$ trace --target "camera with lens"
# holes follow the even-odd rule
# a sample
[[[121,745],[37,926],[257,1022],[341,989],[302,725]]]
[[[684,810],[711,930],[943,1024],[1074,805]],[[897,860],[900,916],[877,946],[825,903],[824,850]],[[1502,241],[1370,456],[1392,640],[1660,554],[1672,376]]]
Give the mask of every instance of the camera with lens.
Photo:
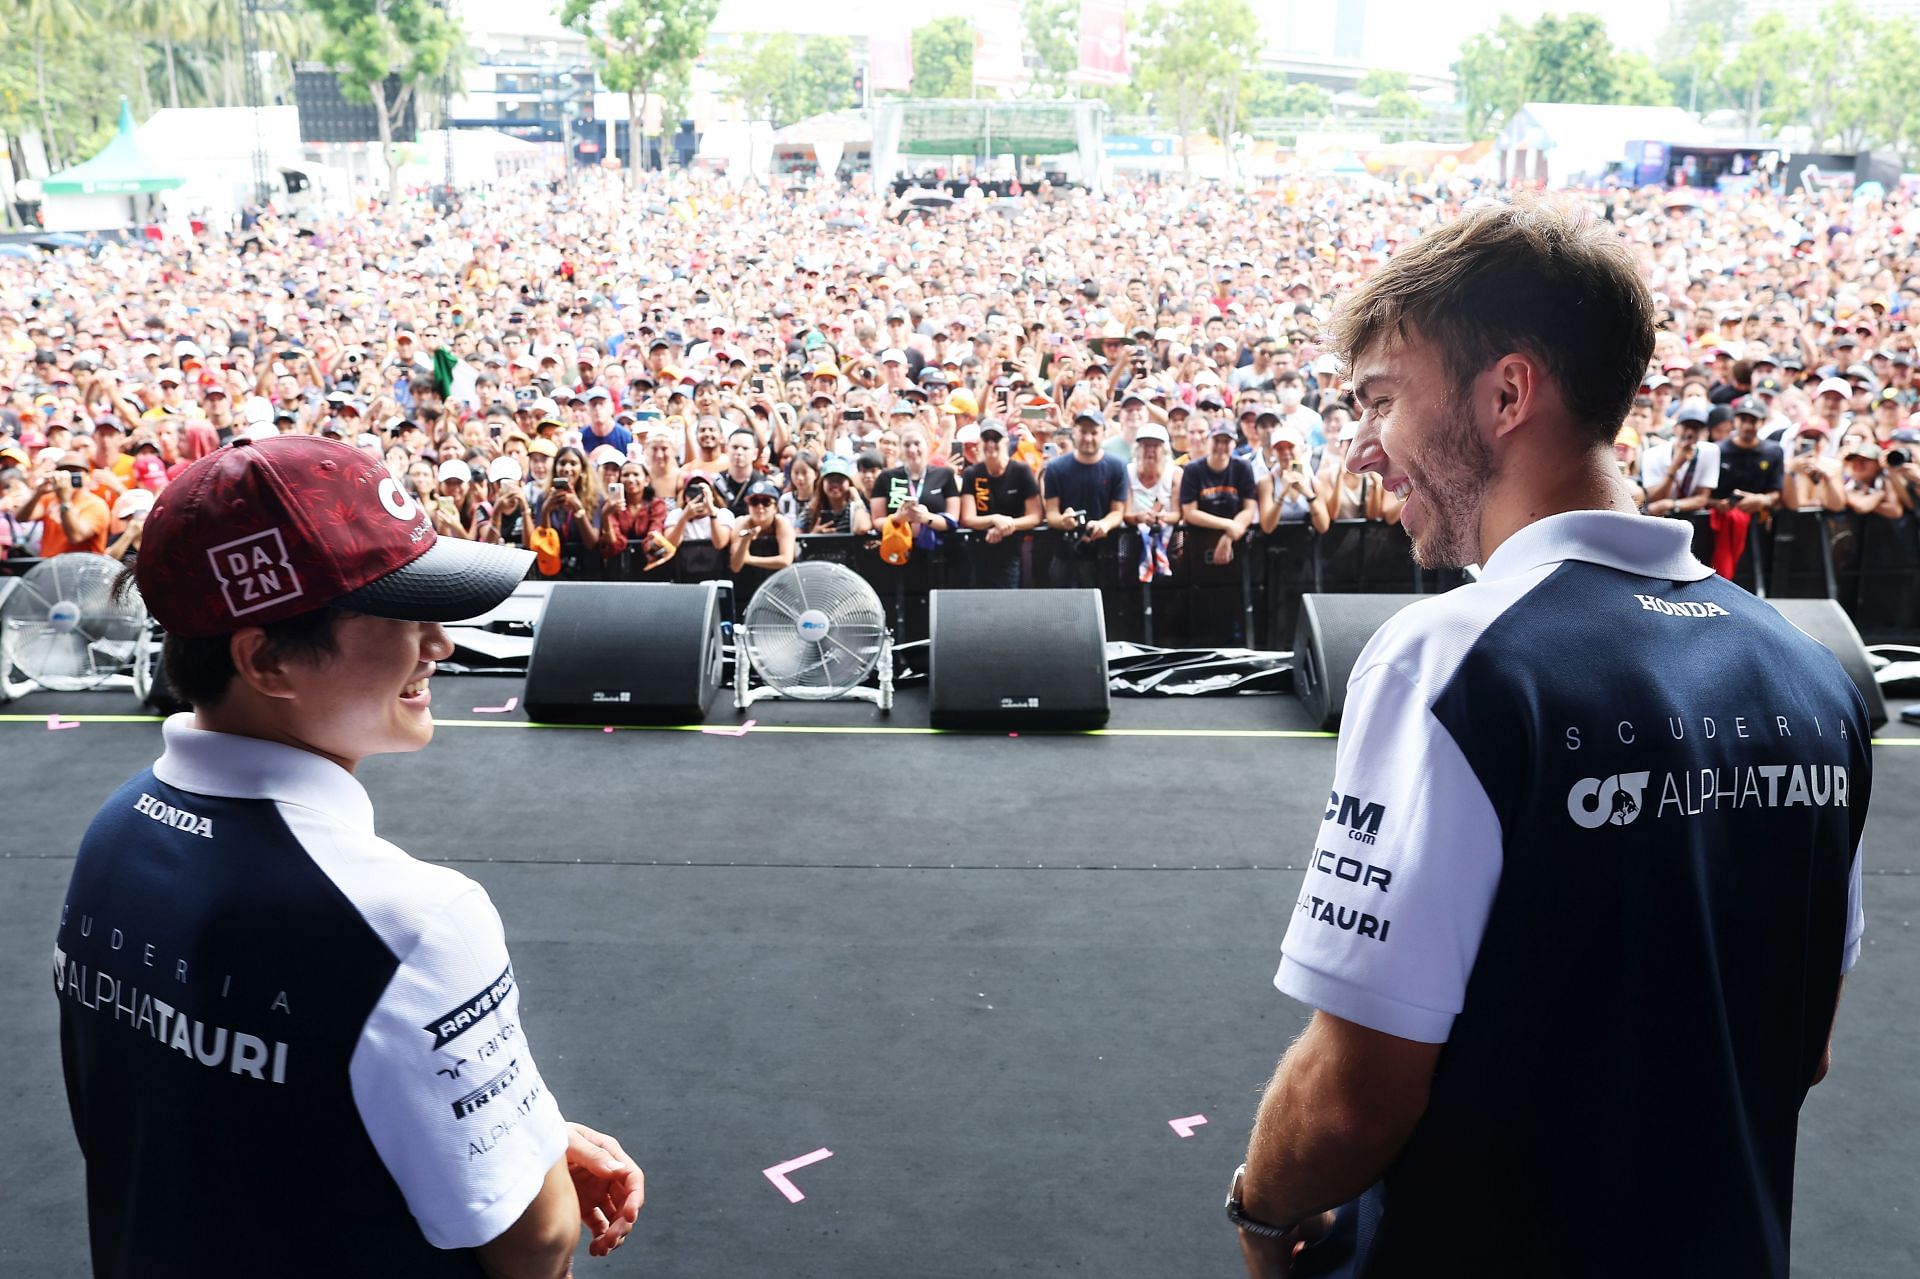
[[[1885,464],[1890,468],[1896,468],[1908,465],[1912,458],[1911,453],[1905,449],[1888,449],[1884,456]]]

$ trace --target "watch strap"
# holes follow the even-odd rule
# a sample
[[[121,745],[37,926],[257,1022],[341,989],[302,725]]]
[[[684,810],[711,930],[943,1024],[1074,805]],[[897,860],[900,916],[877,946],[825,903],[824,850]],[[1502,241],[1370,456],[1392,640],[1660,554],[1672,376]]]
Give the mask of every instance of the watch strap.
[[[1289,1236],[1299,1227],[1297,1222],[1283,1227],[1256,1220],[1245,1214],[1240,1196],[1240,1187],[1246,1167],[1243,1163],[1235,1172],[1229,1197],[1226,1202],[1225,1209],[1228,1219],[1239,1229],[1257,1237],[1278,1240]]]

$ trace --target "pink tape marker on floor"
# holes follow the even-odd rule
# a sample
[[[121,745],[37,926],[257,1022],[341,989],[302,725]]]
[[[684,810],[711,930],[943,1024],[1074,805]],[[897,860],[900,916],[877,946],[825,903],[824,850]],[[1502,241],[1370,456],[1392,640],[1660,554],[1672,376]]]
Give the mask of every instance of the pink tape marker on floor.
[[[48,715],[47,722],[47,730],[55,731],[80,727],[79,721],[67,722],[62,722],[59,713]]]
[[[806,1197],[786,1175],[831,1157],[832,1152],[824,1147],[765,1169],[763,1173],[790,1203],[798,1203]]]
[[[701,730],[704,734],[732,737],[743,737],[756,726],[757,720],[749,719],[736,728],[708,727]]]
[[[1208,1120],[1201,1113],[1185,1117],[1168,1120],[1169,1124],[1182,1140],[1191,1137],[1196,1127],[1207,1124]]]
[[[505,705],[494,707],[473,707],[473,713],[510,713],[517,707],[519,700],[517,696],[507,698]]]

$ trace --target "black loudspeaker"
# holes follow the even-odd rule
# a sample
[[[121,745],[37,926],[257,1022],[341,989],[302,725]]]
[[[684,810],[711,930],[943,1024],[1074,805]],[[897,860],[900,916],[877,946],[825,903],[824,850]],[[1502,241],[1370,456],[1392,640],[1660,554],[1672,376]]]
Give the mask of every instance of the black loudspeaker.
[[[930,721],[935,728],[984,729],[1085,729],[1105,726],[1111,713],[1104,645],[1107,640],[1099,590],[933,591],[929,600]]]
[[[534,631],[535,642],[528,664],[524,700],[530,718],[549,723],[618,724],[694,723],[702,721],[722,681],[724,666],[717,583],[684,584],[555,582]]]
[[[1302,597],[1296,627],[1292,665],[1293,690],[1319,729],[1330,732],[1339,726],[1350,676],[1362,650],[1381,626],[1406,606],[1425,597],[1417,594],[1307,594]]]
[[[1769,599],[1770,603],[1794,626],[1833,652],[1860,693],[1867,710],[1870,728],[1876,731],[1887,723],[1889,717],[1884,697],[1878,685],[1863,641],[1852,621],[1837,602],[1825,599]]]

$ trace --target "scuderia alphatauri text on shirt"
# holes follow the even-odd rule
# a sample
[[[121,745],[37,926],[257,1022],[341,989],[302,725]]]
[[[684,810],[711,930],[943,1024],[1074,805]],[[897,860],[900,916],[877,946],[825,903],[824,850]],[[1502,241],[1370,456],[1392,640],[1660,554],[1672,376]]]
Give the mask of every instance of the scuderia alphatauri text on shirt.
[[[1276,986],[1313,1007],[1396,1037],[1443,1045],[1424,1118],[1361,1210],[1374,1227],[1357,1276],[1786,1275],[1797,1118],[1826,1042],[1841,978],[1861,944],[1858,848],[1872,781],[1868,728],[1860,697],[1832,653],[1691,557],[1687,524],[1613,512],[1574,512],[1536,521],[1499,546],[1476,583],[1403,609],[1369,643],[1351,675],[1332,787],[1284,943]]]
[[[353,776],[327,759],[286,745],[200,730],[186,714],[165,722],[165,754],[110,797],[84,836],[52,955],[67,1092],[85,1166],[95,1275],[221,1274],[434,1276],[479,1274],[472,1247],[495,1238],[524,1212],[565,1147],[565,1131],[521,1025],[519,989],[496,911],[482,888],[454,870],[417,861],[375,834],[371,801]]]

